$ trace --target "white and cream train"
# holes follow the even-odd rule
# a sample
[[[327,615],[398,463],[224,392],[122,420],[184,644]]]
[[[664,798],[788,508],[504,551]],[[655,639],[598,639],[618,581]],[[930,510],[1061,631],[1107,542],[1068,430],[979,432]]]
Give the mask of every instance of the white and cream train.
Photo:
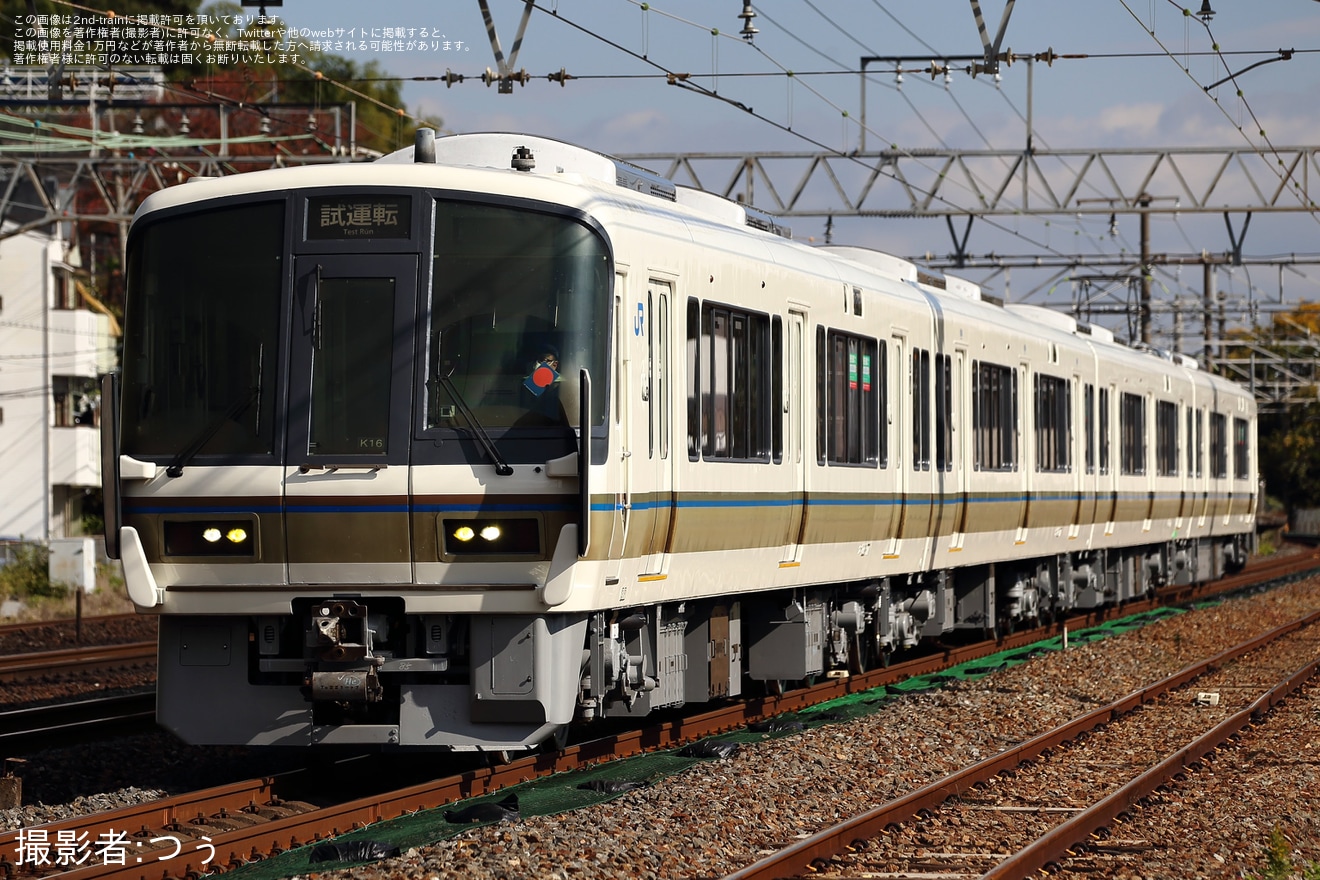
[[[1163,584],[1210,579],[1245,562],[1256,509],[1255,406],[1249,393],[1184,359],[1116,345],[1111,334],[1042,308],[995,303],[966,281],[928,277],[907,262],[866,249],[796,244],[767,216],[586,150],[538,137],[498,134],[435,138],[423,130],[415,147],[369,164],[275,170],[192,182],[151,195],[131,225],[123,371],[106,379],[107,538],[139,610],[160,615],[158,720],[188,742],[516,750],[555,737],[575,720],[633,714],[883,662],[891,652],[958,629],[986,632],[1142,595]]]

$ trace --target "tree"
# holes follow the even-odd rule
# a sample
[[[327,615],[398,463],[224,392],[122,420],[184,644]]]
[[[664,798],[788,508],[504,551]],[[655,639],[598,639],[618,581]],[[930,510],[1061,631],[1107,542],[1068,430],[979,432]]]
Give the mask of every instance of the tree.
[[[1291,385],[1288,396],[1290,402],[1262,414],[1258,421],[1259,466],[1267,491],[1291,509],[1320,506],[1320,336],[1320,304],[1303,302],[1291,310],[1273,314],[1269,324],[1234,333],[1226,352],[1230,369],[1238,364],[1244,365],[1234,378],[1241,381],[1246,377],[1261,388],[1268,388],[1274,377],[1286,374]]]
[[[254,21],[255,12],[232,2],[217,2],[200,9],[200,0],[128,0],[112,3],[116,17],[162,14],[219,18],[221,23],[210,27],[216,38],[211,45],[224,47],[226,40],[241,41],[242,51],[200,53],[191,61],[161,65],[166,79],[172,86],[166,100],[175,104],[192,100],[212,108],[227,104],[226,131],[232,138],[269,136],[253,147],[236,145],[236,153],[277,150],[279,134],[297,133],[305,139],[300,148],[304,153],[333,151],[337,137],[346,150],[349,139],[369,151],[386,152],[411,143],[413,129],[422,124],[439,128],[439,120],[418,120],[404,108],[401,81],[391,78],[376,61],[361,63],[342,56],[303,49],[293,53],[279,49],[276,41],[264,39],[262,34],[283,33],[283,23],[273,15],[267,25]],[[14,35],[17,27],[39,39],[33,15],[70,15],[70,8],[45,0],[0,0],[0,55],[11,61],[15,58]],[[194,113],[181,128],[182,112],[154,113],[143,107],[127,118],[146,132],[218,137],[220,125],[213,117]],[[32,108],[45,121],[75,122],[82,110],[73,106],[65,108]],[[337,132],[329,108],[354,103],[356,124],[351,138],[344,128],[349,122],[342,113]],[[215,64],[207,55],[225,57],[225,63]],[[287,113],[279,107],[292,104]]]

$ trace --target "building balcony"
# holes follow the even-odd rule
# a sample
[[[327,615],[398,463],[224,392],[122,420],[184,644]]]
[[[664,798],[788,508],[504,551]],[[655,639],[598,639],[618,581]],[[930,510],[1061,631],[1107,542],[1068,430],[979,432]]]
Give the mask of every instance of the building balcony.
[[[99,430],[93,426],[56,427],[50,428],[50,484],[96,488],[101,487],[100,441]]]
[[[104,315],[82,309],[53,309],[48,314],[49,359],[53,372],[73,376],[93,377],[108,371],[113,363],[114,343],[109,331],[109,319]]]

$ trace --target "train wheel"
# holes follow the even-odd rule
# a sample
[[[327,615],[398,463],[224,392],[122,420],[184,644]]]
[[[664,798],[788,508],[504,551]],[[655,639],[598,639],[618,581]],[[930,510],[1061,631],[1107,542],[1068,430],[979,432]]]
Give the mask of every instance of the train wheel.
[[[570,736],[570,729],[571,725],[567,724],[558,727],[547,740],[542,741],[541,746],[541,750],[546,753],[554,753],[563,751],[568,745]]]
[[[889,651],[886,650],[875,627],[871,624],[865,631],[855,634],[850,646],[849,661],[849,671],[854,674],[860,674],[876,668],[889,666]]]
[[[868,663],[867,659],[863,654],[862,644],[863,640],[861,633],[854,633],[849,646],[847,669],[849,673],[853,675],[860,674],[866,671]]]

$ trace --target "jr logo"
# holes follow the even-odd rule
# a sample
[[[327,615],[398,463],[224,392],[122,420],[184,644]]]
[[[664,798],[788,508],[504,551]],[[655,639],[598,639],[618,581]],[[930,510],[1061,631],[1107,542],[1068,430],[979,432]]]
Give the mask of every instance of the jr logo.
[[[645,322],[645,309],[643,304],[640,300],[637,304],[637,312],[634,321],[634,335],[639,337],[643,335]]]

